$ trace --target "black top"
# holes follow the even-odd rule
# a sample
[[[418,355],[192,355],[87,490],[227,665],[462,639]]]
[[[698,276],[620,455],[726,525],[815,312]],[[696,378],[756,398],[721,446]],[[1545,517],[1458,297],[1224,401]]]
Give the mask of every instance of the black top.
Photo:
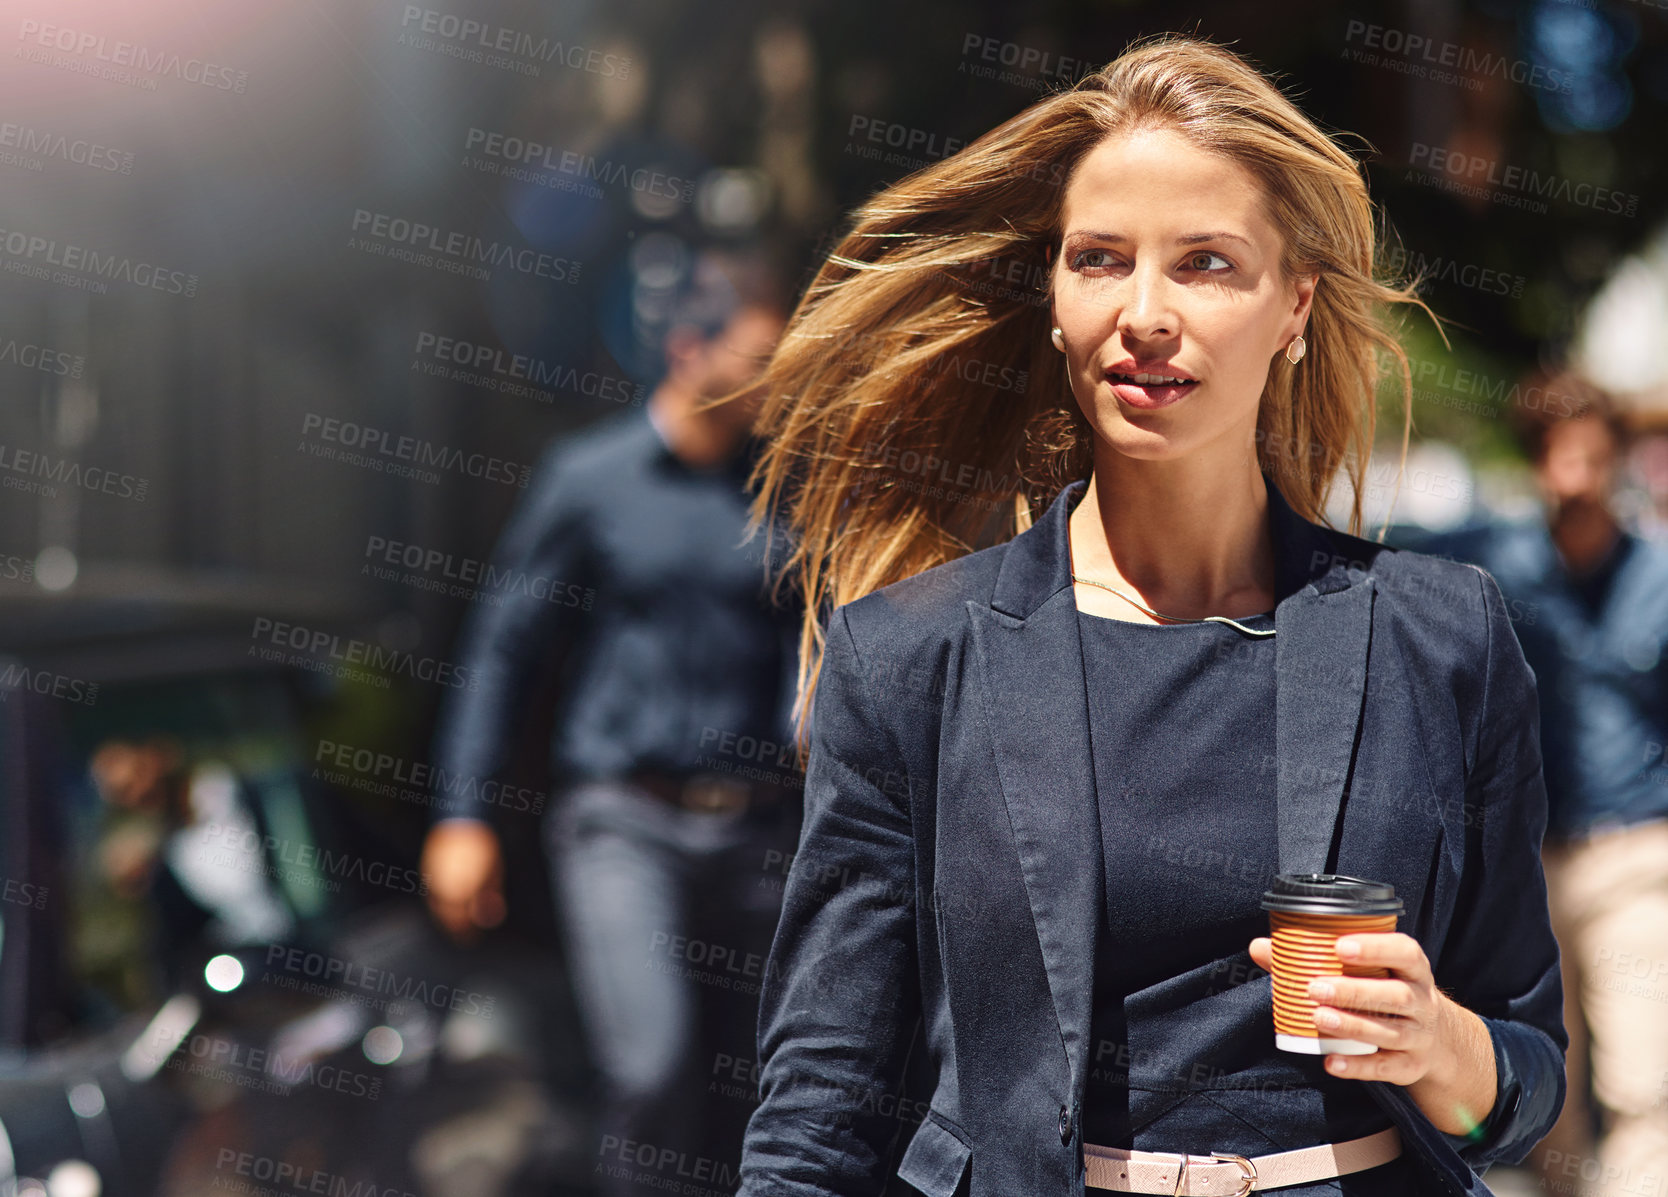
[[[546,455],[494,552],[493,564],[503,584],[477,602],[465,627],[462,652],[474,685],[449,691],[440,724],[438,762],[451,776],[476,782],[450,786],[441,814],[486,816],[491,806],[473,794],[493,792],[483,782],[503,776],[531,698],[548,678],[559,678],[552,763],[559,779],[613,777],[641,767],[673,771],[765,769],[777,774],[792,768],[790,717],[797,663],[798,609],[784,585],[782,606],[771,603],[766,578],[786,548],[778,531],[769,563],[763,558],[764,532],[742,546],[750,497],[743,485],[760,446],[753,440],[723,466],[696,469],[675,456],[644,411],[625,414],[561,443]]]
[[[1089,1074],[1084,1105],[1084,1140],[1096,1144],[1159,1151],[1230,1151],[1249,1156],[1357,1137],[1391,1124],[1361,1083],[1328,1076],[1321,1056],[1296,1056],[1275,1048],[1270,980],[1250,959],[1246,945],[1270,926],[1260,898],[1276,874],[1275,637],[1252,637],[1224,624],[1141,624],[1079,612],[1108,900],[1097,951]],[[1345,1181],[1345,1194],[1408,1192],[1406,1158]],[[1176,752],[1176,728],[1219,747],[1209,752]],[[1293,1196],[1339,1192],[1336,1182],[1280,1190]],[[1238,621],[1252,628],[1273,627],[1273,616],[1265,613]]]

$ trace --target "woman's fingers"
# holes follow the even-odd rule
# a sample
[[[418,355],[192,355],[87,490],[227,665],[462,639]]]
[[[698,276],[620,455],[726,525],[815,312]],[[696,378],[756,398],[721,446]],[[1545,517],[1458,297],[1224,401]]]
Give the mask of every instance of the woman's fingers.
[[[1422,1004],[1418,990],[1408,982],[1398,978],[1376,979],[1369,978],[1325,977],[1310,981],[1307,996],[1321,1004],[1350,1011],[1414,1020],[1422,1019]]]
[[[1350,966],[1388,968],[1417,983],[1433,981],[1430,965],[1422,946],[1412,936],[1399,932],[1379,933],[1362,933],[1340,936],[1335,942],[1335,951],[1341,961]]]
[[[1383,1081],[1400,1085],[1413,1084],[1424,1073],[1412,1053],[1382,1049],[1375,1054],[1355,1056],[1330,1053],[1326,1058],[1325,1067],[1329,1074],[1347,1079]]]
[[[1354,1039],[1372,1044],[1380,1048],[1402,1051],[1415,1049],[1423,1043],[1421,1028],[1411,1020],[1387,1016],[1364,1014],[1322,1005],[1316,1009],[1314,1017],[1315,1025],[1326,1037]]]

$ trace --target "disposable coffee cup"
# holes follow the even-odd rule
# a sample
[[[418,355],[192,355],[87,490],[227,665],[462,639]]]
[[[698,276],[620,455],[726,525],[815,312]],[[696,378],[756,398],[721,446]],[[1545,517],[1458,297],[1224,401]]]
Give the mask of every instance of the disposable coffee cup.
[[[1376,1053],[1378,1046],[1358,1040],[1323,1036],[1312,1021],[1318,1004],[1307,995],[1308,984],[1318,976],[1389,977],[1388,969],[1346,964],[1336,955],[1336,939],[1350,933],[1393,932],[1404,905],[1391,885],[1341,874],[1277,874],[1260,903],[1269,913],[1273,953],[1272,982],[1276,1047],[1289,1052],[1311,1055],[1337,1054],[1360,1055]]]

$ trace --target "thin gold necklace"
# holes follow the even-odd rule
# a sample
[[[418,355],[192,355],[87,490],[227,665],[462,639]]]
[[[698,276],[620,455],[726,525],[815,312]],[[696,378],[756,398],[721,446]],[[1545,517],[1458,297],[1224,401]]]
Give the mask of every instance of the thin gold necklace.
[[[1130,595],[1106,583],[1072,573],[1072,579],[1076,582],[1081,582],[1107,590],[1156,618],[1178,623],[1192,623],[1215,622],[1227,624],[1248,635],[1259,637],[1268,637],[1276,634],[1276,628],[1263,629],[1249,628],[1231,618],[1217,615],[1200,618],[1173,617],[1157,612]]]

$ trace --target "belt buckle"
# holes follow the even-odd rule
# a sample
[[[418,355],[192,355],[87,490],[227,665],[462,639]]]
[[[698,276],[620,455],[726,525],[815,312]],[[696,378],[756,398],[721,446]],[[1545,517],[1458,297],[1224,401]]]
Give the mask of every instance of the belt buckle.
[[[1257,1170],[1255,1164],[1249,1159],[1239,1154],[1220,1152],[1212,1152],[1212,1159],[1236,1162],[1242,1169],[1243,1173],[1242,1178],[1243,1186],[1232,1197],[1245,1197],[1252,1192],[1257,1180]]]
[[[680,804],[687,809],[709,814],[739,814],[749,805],[749,788],[746,783],[721,773],[704,772],[693,775],[685,783],[680,794]]]
[[[1189,1164],[1189,1154],[1185,1153],[1178,1153],[1181,1160],[1175,1185],[1172,1192],[1172,1197],[1181,1197],[1187,1180]]]

